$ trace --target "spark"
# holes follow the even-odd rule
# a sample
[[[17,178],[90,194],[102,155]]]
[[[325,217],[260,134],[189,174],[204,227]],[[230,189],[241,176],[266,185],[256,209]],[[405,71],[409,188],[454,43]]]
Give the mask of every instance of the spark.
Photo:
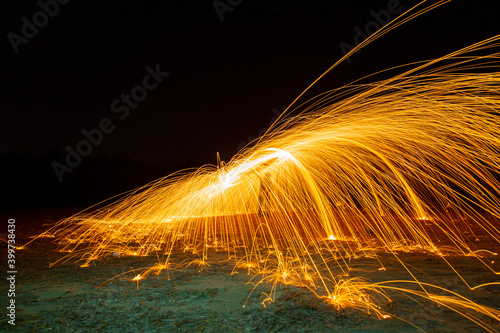
[[[202,167],[193,172],[182,171],[133,191],[95,211],[85,211],[61,221],[39,237],[54,235],[60,242],[60,250],[70,252],[62,261],[79,256],[84,262],[80,267],[88,267],[90,261],[117,254],[158,255],[162,262],[131,279],[137,282],[151,272],[171,271],[170,260],[175,252],[190,252],[199,256],[184,267],[197,266],[199,272],[207,267],[211,251],[224,251],[235,263],[234,274],[240,268],[261,278],[255,285],[270,284],[271,289],[262,302],[264,306],[275,301],[276,285],[291,285],[306,289],[338,310],[348,307],[375,314],[380,319],[392,318],[381,306],[390,301],[389,292],[405,293],[412,297],[421,297],[453,310],[490,331],[490,326],[475,316],[477,312],[499,322],[499,310],[480,305],[444,288],[419,281],[398,253],[427,253],[447,264],[470,290],[475,289],[446,258],[451,254],[476,259],[497,275],[488,256],[498,254],[491,249],[478,249],[473,239],[482,239],[494,245],[500,244],[500,183],[498,173],[500,166],[500,67],[500,35],[437,59],[400,67],[401,73],[391,78],[373,82],[365,82],[368,78],[322,94],[304,103],[296,109],[295,116],[282,116],[266,134],[227,163]],[[392,256],[411,277],[409,281],[390,281],[376,283],[349,276],[355,260],[362,257],[378,260],[380,252]],[[436,288],[449,295],[435,295],[430,292]],[[387,271],[380,260],[377,271]],[[406,282],[413,288],[397,287]]]

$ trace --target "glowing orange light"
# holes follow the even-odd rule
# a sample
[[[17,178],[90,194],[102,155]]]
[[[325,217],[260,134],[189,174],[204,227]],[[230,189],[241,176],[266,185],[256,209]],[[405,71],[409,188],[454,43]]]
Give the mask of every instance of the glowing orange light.
[[[325,93],[305,103],[295,111],[295,117],[281,117],[259,141],[243,150],[227,163],[218,161],[217,166],[204,166],[193,172],[180,172],[154,182],[94,212],[86,211],[59,222],[52,230],[38,237],[58,237],[61,251],[74,252],[60,260],[78,256],[88,268],[90,261],[118,254],[156,255],[161,263],[142,271],[131,280],[137,282],[152,272],[170,271],[170,261],[180,252],[196,254],[199,259],[178,263],[177,268],[196,266],[199,271],[209,266],[208,259],[215,251],[224,251],[235,264],[233,274],[242,268],[261,277],[259,285],[270,284],[271,291],[263,296],[262,306],[274,302],[277,284],[304,288],[336,309],[348,307],[373,313],[380,319],[392,318],[381,309],[390,299],[388,292],[402,293],[432,301],[465,316],[487,329],[490,325],[475,317],[476,313],[498,321],[499,310],[480,305],[449,290],[417,280],[414,269],[405,263],[400,253],[424,253],[446,263],[470,291],[474,289],[447,259],[448,254],[471,257],[488,266],[486,255],[496,254],[487,249],[474,251],[480,238],[495,245],[499,244],[500,182],[495,174],[500,164],[500,70],[500,53],[490,50],[500,46],[500,35],[440,58],[412,65],[394,77],[377,82],[360,81]],[[412,278],[404,281],[372,282],[348,275],[357,268],[351,263],[360,258],[378,259],[380,263],[367,269],[386,271],[385,262],[379,260],[380,253],[388,253]],[[427,267],[417,267],[425,273]]]

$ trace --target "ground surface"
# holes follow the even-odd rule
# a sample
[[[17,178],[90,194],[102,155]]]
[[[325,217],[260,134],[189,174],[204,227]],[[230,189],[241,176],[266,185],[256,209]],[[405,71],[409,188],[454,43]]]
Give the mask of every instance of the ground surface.
[[[16,327],[9,326],[4,315],[0,323],[0,332],[7,329],[16,332],[260,332],[416,332],[420,331],[399,317],[427,332],[484,332],[479,326],[448,309],[426,302],[420,305],[406,296],[391,293],[392,302],[382,305],[394,317],[383,321],[365,312],[349,309],[337,310],[305,290],[288,286],[279,287],[276,293],[276,302],[264,307],[260,304],[270,286],[260,285],[250,294],[254,285],[248,282],[252,277],[242,270],[232,276],[233,264],[225,260],[224,254],[216,254],[209,259],[210,266],[200,272],[194,266],[165,273],[136,282],[131,281],[140,268],[153,266],[158,260],[154,257],[113,257],[99,261],[89,267],[83,268],[73,260],[49,268],[49,264],[62,257],[50,239],[42,239],[31,243],[27,249],[16,252],[17,279],[16,284]],[[403,260],[410,265],[429,268],[417,278],[426,281],[433,282],[472,299],[478,303],[500,308],[500,287],[486,287],[470,292],[455,274],[441,259],[424,254],[402,254]],[[22,244],[31,236],[45,230],[52,223],[75,212],[75,209],[14,213],[2,217],[2,221],[12,218],[16,219],[16,237]],[[359,259],[352,264],[351,276],[362,276],[373,281],[409,279],[391,256],[381,255],[380,259],[387,271],[378,271],[379,263],[373,259]],[[473,258],[449,257],[448,259],[472,285],[476,285],[500,280]],[[2,291],[2,304],[6,305],[8,284],[4,281]],[[500,324],[484,319],[500,332]],[[2,263],[7,262],[6,251],[2,251]],[[260,281],[257,276],[252,282]]]

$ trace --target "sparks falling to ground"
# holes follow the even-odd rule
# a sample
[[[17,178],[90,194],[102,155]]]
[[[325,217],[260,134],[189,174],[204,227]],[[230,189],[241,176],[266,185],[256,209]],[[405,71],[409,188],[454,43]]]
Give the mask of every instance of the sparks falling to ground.
[[[305,288],[337,309],[353,307],[387,320],[392,315],[381,305],[390,301],[390,292],[402,292],[410,297],[427,299],[467,317],[489,331],[493,329],[484,318],[500,322],[500,310],[483,306],[435,284],[420,281],[414,274],[418,271],[425,271],[426,267],[413,267],[404,262],[400,253],[425,252],[446,262],[468,288],[475,289],[483,287],[470,284],[447,259],[453,256],[467,256],[489,268],[492,275],[499,274],[493,265],[496,254],[491,248],[477,248],[475,239],[487,239],[489,244],[500,245],[500,184],[499,180],[500,152],[500,53],[494,51],[500,46],[500,35],[440,58],[399,68],[401,73],[389,79],[367,83],[365,79],[323,94],[296,108],[294,117],[283,115],[266,134],[226,163],[178,172],[126,194],[113,202],[78,214],[62,221],[41,236],[54,235],[60,245],[60,250],[69,254],[59,262],[78,257],[84,268],[101,259],[115,255],[158,256],[159,263],[133,276],[135,282],[154,274],[165,274],[181,265],[196,265],[202,270],[213,251],[225,252],[236,269],[244,269],[271,286],[263,305],[273,301],[275,287],[285,284]],[[392,256],[412,278],[406,281],[373,282],[348,275],[354,260],[361,257],[379,258],[381,253]],[[180,251],[196,254],[199,258],[187,263],[177,262],[175,255]],[[381,261],[378,270],[385,271]]]

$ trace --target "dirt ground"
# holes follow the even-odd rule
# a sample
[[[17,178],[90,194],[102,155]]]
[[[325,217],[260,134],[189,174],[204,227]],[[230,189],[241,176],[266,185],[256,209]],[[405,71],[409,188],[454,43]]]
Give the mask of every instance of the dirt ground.
[[[389,294],[392,302],[382,305],[393,317],[384,321],[366,312],[347,308],[338,310],[322,301],[307,290],[289,286],[279,286],[276,293],[276,301],[264,307],[261,303],[271,286],[263,284],[254,285],[260,278],[249,275],[243,269],[231,275],[234,265],[224,255],[218,253],[209,257],[209,265],[202,271],[192,266],[163,273],[136,282],[131,279],[144,267],[151,267],[158,262],[156,257],[112,257],[98,261],[89,267],[82,268],[78,262],[70,261],[50,267],[48,266],[64,255],[56,251],[56,245],[46,238],[31,243],[26,250],[16,251],[16,326],[8,325],[8,318],[4,315],[0,324],[0,331],[27,332],[420,332],[481,332],[486,331],[471,321],[448,309],[426,301],[416,300],[398,293]],[[425,273],[416,273],[419,280],[434,283],[467,297],[480,304],[500,308],[500,286],[483,287],[471,292],[442,259],[421,253],[400,255],[404,262],[414,267],[426,267]],[[23,244],[31,236],[42,232],[57,220],[75,213],[78,209],[68,209],[10,213],[2,216],[5,231],[7,218],[16,219],[16,240]],[[380,254],[379,260],[386,266],[386,271],[378,271],[378,260],[364,258],[352,262],[351,276],[359,276],[374,281],[409,279],[408,275],[390,255]],[[471,285],[500,281],[498,277],[473,258],[461,257],[447,257],[453,265]],[[8,282],[4,279],[2,290],[2,302],[4,310],[8,300]],[[496,330],[500,332],[500,322],[482,318]],[[2,264],[7,262],[6,251],[2,251]],[[499,261],[492,266],[499,272]],[[484,247],[490,248],[495,245],[484,243]]]

